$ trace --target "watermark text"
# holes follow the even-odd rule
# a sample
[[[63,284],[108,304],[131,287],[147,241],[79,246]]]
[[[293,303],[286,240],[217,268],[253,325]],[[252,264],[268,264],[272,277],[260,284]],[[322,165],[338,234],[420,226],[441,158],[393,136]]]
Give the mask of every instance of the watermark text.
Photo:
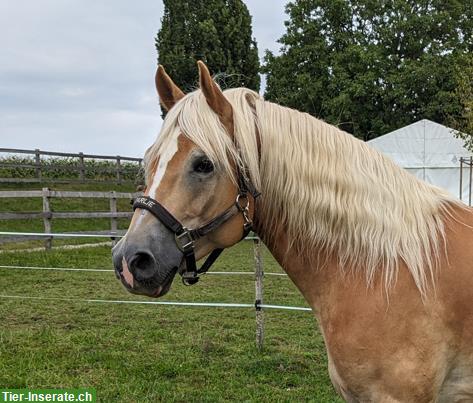
[[[0,402],[96,402],[96,393],[95,389],[89,388],[84,388],[82,389],[0,389]]]

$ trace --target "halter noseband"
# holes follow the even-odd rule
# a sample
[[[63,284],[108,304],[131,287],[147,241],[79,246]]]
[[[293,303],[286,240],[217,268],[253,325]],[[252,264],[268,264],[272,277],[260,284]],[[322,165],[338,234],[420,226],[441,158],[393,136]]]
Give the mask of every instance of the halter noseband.
[[[161,204],[156,200],[148,196],[141,196],[136,199],[133,204],[133,211],[138,208],[145,209],[152,213],[162,224],[174,234],[177,247],[183,252],[186,263],[186,271],[181,274],[184,285],[194,285],[199,279],[199,275],[206,273],[222,252],[221,248],[214,249],[207,258],[199,270],[197,267],[196,260],[194,251],[195,241],[213,231],[233,217],[240,213],[243,215],[244,221],[242,239],[246,237],[252,228],[252,222],[249,216],[249,201],[248,192],[255,199],[260,195],[248,178],[244,169],[238,169],[238,173],[239,191],[235,201],[232,205],[220,214],[203,225],[194,229],[189,229],[184,226]]]

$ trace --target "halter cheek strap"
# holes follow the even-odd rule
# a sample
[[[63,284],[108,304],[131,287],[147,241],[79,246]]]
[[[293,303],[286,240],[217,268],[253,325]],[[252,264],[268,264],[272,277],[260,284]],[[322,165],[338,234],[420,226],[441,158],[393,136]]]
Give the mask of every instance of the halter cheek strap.
[[[219,248],[213,250],[202,265],[198,270],[194,251],[195,241],[213,231],[238,214],[241,213],[244,219],[243,234],[242,239],[246,237],[252,228],[252,222],[249,217],[249,203],[248,192],[256,199],[259,195],[259,191],[258,193],[243,174],[239,173],[239,192],[233,205],[205,224],[195,229],[189,229],[182,225],[162,204],[148,196],[138,197],[133,204],[133,210],[139,208],[147,210],[153,214],[162,224],[174,234],[177,247],[183,252],[186,263],[186,270],[182,275],[182,280],[185,285],[194,285],[199,279],[199,275],[207,272],[218,257],[222,253],[223,249]]]

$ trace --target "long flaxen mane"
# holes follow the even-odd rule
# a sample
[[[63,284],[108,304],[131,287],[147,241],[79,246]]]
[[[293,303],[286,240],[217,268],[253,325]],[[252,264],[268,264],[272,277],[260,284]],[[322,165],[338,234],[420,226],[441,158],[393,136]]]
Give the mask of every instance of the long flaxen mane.
[[[182,133],[202,149],[215,164],[235,180],[232,161],[247,167],[252,181],[262,194],[258,207],[258,216],[266,236],[283,223],[292,246],[300,248],[310,259],[314,252],[323,250],[337,257],[341,269],[363,270],[368,284],[372,284],[375,274],[381,270],[387,288],[395,282],[400,262],[405,263],[422,295],[426,295],[440,257],[444,250],[444,219],[459,202],[442,190],[419,180],[397,166],[388,158],[347,133],[307,114],[268,102],[251,90],[239,88],[225,91],[225,95],[232,105],[234,116],[234,141],[226,132],[215,113],[211,110],[200,90],[188,94],[169,111],[158,139],[149,149],[145,158],[148,174],[151,166],[173,137]],[[257,135],[261,143],[261,155],[258,155]]]

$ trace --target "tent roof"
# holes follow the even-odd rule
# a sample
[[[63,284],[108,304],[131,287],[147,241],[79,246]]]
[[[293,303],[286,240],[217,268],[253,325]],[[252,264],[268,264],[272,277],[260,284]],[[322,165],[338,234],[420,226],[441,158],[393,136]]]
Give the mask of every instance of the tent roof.
[[[424,119],[369,141],[369,145],[389,156],[398,164],[402,167],[407,168],[451,168],[459,168],[459,157],[471,157],[473,153],[469,152],[464,146],[463,140],[456,138],[453,129],[447,127],[429,120]]]

